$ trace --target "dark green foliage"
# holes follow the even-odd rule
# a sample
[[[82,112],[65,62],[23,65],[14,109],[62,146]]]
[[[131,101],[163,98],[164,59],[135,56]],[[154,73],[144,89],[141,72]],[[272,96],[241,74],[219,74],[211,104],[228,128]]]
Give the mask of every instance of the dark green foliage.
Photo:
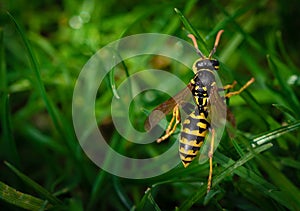
[[[208,210],[300,210],[300,205],[300,146],[299,138],[300,116],[300,102],[299,21],[300,8],[298,1],[269,0],[249,1],[159,1],[87,1],[79,2],[62,0],[56,1],[8,1],[0,4],[0,144],[0,207],[9,210],[29,209],[34,210],[195,210],[203,209]],[[236,128],[228,126],[234,135],[233,139],[225,132],[214,158],[213,189],[206,195],[206,184],[208,173],[208,163],[200,165],[195,161],[185,170],[181,165],[164,174],[154,178],[135,180],[121,178],[111,175],[95,166],[82,151],[75,135],[72,123],[72,97],[74,85],[82,67],[95,52],[110,42],[129,35],[149,32],[169,34],[190,41],[186,35],[191,32],[197,37],[200,50],[206,55],[213,44],[215,35],[221,29],[225,30],[215,55],[221,63],[219,75],[224,85],[236,80],[239,87],[253,76],[257,81],[241,94],[230,99],[229,106],[236,119]],[[175,141],[175,135],[166,143],[141,145],[130,143],[115,131],[111,117],[110,104],[112,96],[118,94],[115,88],[130,75],[147,68],[160,68],[176,75],[187,83],[194,74],[178,63],[161,58],[148,57],[130,60],[118,65],[100,86],[95,109],[99,127],[109,141],[110,146],[120,153],[135,158],[153,157],[165,151]],[[142,130],[145,118],[149,111],[169,97],[153,90],[151,100],[139,95],[130,108],[130,120],[137,129]],[[105,165],[110,165],[113,159],[107,158]]]

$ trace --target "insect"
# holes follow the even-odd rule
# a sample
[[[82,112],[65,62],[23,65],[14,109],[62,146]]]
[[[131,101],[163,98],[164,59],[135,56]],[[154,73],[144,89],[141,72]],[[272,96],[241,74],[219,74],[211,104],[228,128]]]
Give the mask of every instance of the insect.
[[[198,48],[197,41],[193,35],[189,34],[188,36],[192,41],[197,53],[201,57],[193,63],[193,69],[195,74],[186,87],[173,97],[156,107],[150,114],[146,120],[145,125],[146,130],[150,130],[154,126],[167,114],[173,110],[173,115],[171,119],[164,135],[157,140],[158,143],[162,142],[172,135],[175,131],[177,126],[181,121],[179,107],[184,105],[186,96],[190,93],[192,94],[195,105],[193,109],[182,123],[179,142],[179,153],[183,166],[186,167],[195,159],[209,132],[211,133],[209,144],[208,156],[210,165],[207,188],[207,192],[209,192],[211,188],[213,167],[212,166],[214,146],[216,130],[218,126],[217,121],[212,121],[213,119],[220,118],[227,118],[223,115],[215,115],[212,119],[212,114],[218,113],[219,110],[226,109],[225,99],[239,94],[255,81],[253,77],[243,86],[239,90],[226,93],[224,97],[219,96],[220,91],[228,90],[235,87],[236,81],[232,84],[219,88],[217,85],[215,76],[219,68],[219,61],[213,58],[212,57],[216,51],[223,30],[220,30],[217,34],[213,48],[207,58]]]

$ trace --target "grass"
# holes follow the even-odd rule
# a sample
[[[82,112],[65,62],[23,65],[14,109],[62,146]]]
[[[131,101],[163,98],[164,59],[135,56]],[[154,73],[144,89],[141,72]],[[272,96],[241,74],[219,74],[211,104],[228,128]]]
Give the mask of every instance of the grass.
[[[300,186],[299,134],[300,120],[299,79],[298,42],[299,32],[295,29],[297,17],[288,14],[297,14],[299,2],[268,1],[246,2],[242,6],[238,0],[226,4],[220,1],[205,2],[176,0],[161,3],[151,1],[118,3],[114,1],[104,1],[100,3],[85,1],[80,5],[66,1],[45,3],[33,2],[30,6],[25,2],[2,4],[0,35],[0,162],[0,206],[7,210],[108,210],[196,210],[200,209],[213,210],[254,210],[299,210]],[[74,132],[72,121],[72,95],[75,83],[82,67],[97,50],[115,40],[132,34],[153,32],[169,34],[190,41],[185,35],[192,32],[197,37],[200,50],[206,54],[213,44],[215,35],[220,28],[225,30],[216,54],[221,64],[219,75],[225,85],[236,80],[240,86],[253,76],[256,82],[240,95],[230,99],[229,106],[236,119],[237,128],[231,128],[234,132],[234,139],[225,134],[214,156],[213,190],[206,195],[206,184],[208,173],[208,162],[201,165],[195,162],[185,170],[181,165],[157,177],[136,180],[117,177],[98,168],[82,151]],[[115,68],[98,89],[95,111],[99,127],[104,133],[111,147],[120,153],[137,158],[152,157],[166,151],[175,140],[175,135],[167,143],[139,145],[126,140],[114,129],[110,109],[111,98],[119,94],[116,89],[128,76],[147,68],[163,69],[178,76],[187,83],[193,75],[191,71],[176,63],[159,57],[148,56],[126,61]],[[138,97],[131,106],[130,115],[133,125],[142,130],[146,113],[169,97],[153,91],[151,101],[146,97]],[[113,159],[107,159],[105,165],[112,165]]]

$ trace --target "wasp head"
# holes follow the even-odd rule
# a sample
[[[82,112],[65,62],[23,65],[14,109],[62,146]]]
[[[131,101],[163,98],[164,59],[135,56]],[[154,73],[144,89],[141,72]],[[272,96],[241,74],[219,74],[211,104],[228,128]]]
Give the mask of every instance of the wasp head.
[[[212,57],[216,51],[221,35],[223,32],[223,30],[220,30],[217,35],[216,38],[214,46],[210,53],[208,57],[204,56],[204,54],[199,50],[196,39],[193,34],[189,34],[188,37],[192,39],[196,51],[200,57],[194,64],[193,67],[194,72],[197,73],[200,71],[204,70],[208,70],[212,71],[220,69],[219,68],[219,64],[218,60],[212,58]]]
[[[215,59],[213,59],[201,58],[197,60],[196,61],[193,66],[193,69],[195,73],[196,73],[202,70],[206,70],[205,69],[213,71],[214,70],[218,70],[219,68],[219,61]]]

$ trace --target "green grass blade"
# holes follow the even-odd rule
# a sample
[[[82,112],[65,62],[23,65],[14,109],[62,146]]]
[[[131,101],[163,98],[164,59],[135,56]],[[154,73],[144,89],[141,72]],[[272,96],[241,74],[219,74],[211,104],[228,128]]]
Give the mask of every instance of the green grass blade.
[[[226,177],[225,176],[230,174],[234,171],[237,170],[238,167],[240,167],[250,160],[254,158],[257,155],[273,146],[271,143],[270,143],[263,145],[250,152],[247,153],[241,158],[237,161],[231,164],[230,165],[228,168],[219,175],[217,176],[216,177],[212,183],[213,186],[217,185],[222,180]],[[221,163],[221,165],[228,165],[228,163]]]
[[[221,29],[225,28],[228,23],[238,18],[251,10],[257,6],[257,2],[256,4],[252,4],[251,6],[243,8],[237,10],[231,15],[230,15],[223,10],[223,13],[224,11],[227,16],[228,14],[228,18],[224,19],[224,20],[217,24],[216,25],[213,29],[206,37],[208,39],[216,34]],[[246,28],[249,28],[249,24],[251,25],[252,20],[250,18],[246,24],[247,25]],[[220,8],[222,5],[216,2]]]
[[[113,68],[109,73],[109,80],[110,88],[112,89],[113,95],[117,98],[115,99],[120,99],[120,97],[118,93],[117,92],[115,79],[114,75],[115,67],[113,67]],[[130,77],[129,72],[129,71],[125,63],[121,57],[121,56],[118,52],[114,52],[113,62],[111,63],[115,64],[115,60],[116,60],[115,56],[118,56],[121,61],[121,63],[124,69],[126,77],[127,77],[127,80],[129,80],[129,84],[131,84],[130,82],[129,75]],[[130,96],[132,96],[132,91],[130,88],[129,93],[130,91]],[[132,85],[128,86],[131,87],[131,86]]]
[[[185,17],[179,9],[175,8],[174,9],[175,11],[179,17],[185,27],[188,32],[193,34],[198,38],[200,38],[200,36],[196,29],[194,28],[188,20],[186,17],[185,19]],[[204,43],[202,44],[205,44],[204,40],[202,40],[200,41]]]
[[[252,146],[254,147],[262,145],[269,142],[274,139],[279,137],[282,136],[282,135],[297,129],[300,128],[300,122],[299,120],[289,125],[281,127],[277,129],[270,131],[267,132],[259,135],[254,138],[252,142]]]
[[[282,56],[287,63],[290,68],[291,66],[291,70],[295,73],[293,74],[298,74],[298,71],[296,66],[293,62],[286,50],[285,46],[282,39],[282,34],[279,30],[276,34],[276,35],[278,46]]]
[[[11,113],[9,107],[9,95],[4,96],[6,95],[2,94],[1,97],[0,101],[1,105],[1,112],[0,110],[1,118],[1,123],[3,131],[2,138],[3,138],[3,142],[1,142],[1,147],[6,150],[2,152],[4,153],[3,154],[7,160],[8,160],[17,166],[20,166],[20,162],[16,145],[13,135],[13,132],[11,124]]]
[[[126,208],[129,210],[133,207],[133,203],[132,202],[127,195],[125,190],[121,183],[119,178],[115,176],[113,178],[113,185],[116,192],[118,196]]]
[[[296,118],[296,115],[291,109],[284,105],[280,104],[273,104],[274,108],[275,107],[283,113],[288,121],[288,122],[292,122],[296,121],[295,116]]]
[[[138,204],[136,205],[136,209],[137,211],[144,210],[145,205],[148,198],[148,196],[150,193],[151,189],[149,187],[145,192],[144,196],[142,198]]]
[[[168,25],[165,29],[163,33],[168,34],[174,34],[179,27],[180,23],[180,20],[176,19],[178,18],[173,18],[171,21],[170,25],[169,23]],[[188,14],[194,8],[196,3],[197,3],[197,0],[189,0],[191,1],[187,1],[185,7],[184,5],[183,12],[184,14]],[[176,10],[179,10],[175,8],[174,9],[177,14]]]
[[[115,77],[114,73],[115,71],[115,67],[113,67],[113,68],[109,73],[109,81],[110,87],[113,93],[113,95],[117,98],[115,99],[120,99],[120,97],[118,93],[117,92],[115,80],[114,75]],[[113,59],[112,64],[115,64],[115,59],[116,61],[115,54],[112,59],[112,61]],[[116,54],[118,55],[117,52]]]
[[[61,126],[57,113],[57,111],[55,111],[54,107],[48,97],[46,92],[45,87],[40,74],[40,68],[38,64],[37,59],[26,36],[24,32],[14,17],[9,13],[7,13],[9,17],[14,23],[16,27],[16,28],[20,35],[25,45],[30,62],[36,79],[37,85],[40,91],[42,98],[44,101],[47,109],[57,130],[63,135],[64,133]]]
[[[24,125],[23,129],[22,127],[22,132],[28,135],[29,138],[30,136],[31,141],[36,143],[39,145],[43,145],[43,147],[47,148],[63,155],[67,154],[68,152],[67,147],[63,145],[62,147],[61,143],[55,141],[54,142],[52,138],[44,134],[39,130],[33,126],[29,124],[28,125]]]
[[[214,187],[223,180],[224,180],[226,176],[232,173],[237,170],[240,167],[250,160],[255,157],[255,155],[260,153],[272,147],[272,144],[268,144],[264,145],[257,148],[252,152],[249,152],[243,157],[239,160],[235,162],[225,169],[221,174],[214,176],[212,184],[212,187]],[[206,186],[202,186],[198,192],[190,197],[180,206],[180,210],[189,210],[192,206],[194,204],[200,200],[202,198],[203,198],[206,193]],[[210,195],[207,196],[210,197]]]
[[[0,181],[0,198],[5,201],[9,203],[27,210],[34,210],[32,211],[45,210],[51,208],[51,205],[47,204],[46,201],[28,194],[22,193]]]
[[[270,162],[267,160],[262,159],[258,159],[258,160],[260,164],[264,169],[267,173],[270,179],[278,188],[284,195],[283,197],[284,201],[284,205],[287,206],[293,207],[294,210],[300,207],[300,202],[299,200],[300,196],[300,192],[299,188],[294,185],[283,173]]]
[[[300,115],[298,111],[300,107],[300,104],[297,97],[289,85],[284,79],[283,76],[284,73],[280,73],[280,70],[278,66],[277,60],[270,55],[267,55],[267,57],[270,68],[273,72],[278,81],[281,86],[283,94],[288,97],[285,98],[285,99],[289,104],[291,109],[293,109],[295,114],[297,115],[297,118],[300,118]],[[288,67],[287,69],[289,69]]]
[[[27,52],[36,80],[37,86],[40,92],[42,98],[46,106],[48,112],[51,118],[56,129],[66,142],[68,147],[72,153],[71,155],[75,157],[75,159],[78,164],[79,168],[85,169],[81,159],[82,153],[77,150],[78,145],[75,140],[75,136],[71,127],[68,122],[64,120],[64,116],[59,114],[58,110],[55,107],[53,103],[48,96],[43,82],[41,76],[40,72],[40,68],[38,62],[29,42],[24,32],[15,19],[9,12],[8,14],[9,18],[13,21],[25,45]]]
[[[236,140],[237,139],[232,138],[234,139],[231,139],[231,142],[233,146],[241,158],[242,157],[243,157],[245,153],[241,146],[240,146]]]
[[[225,8],[222,4],[218,3],[220,2],[216,0],[213,0],[214,3],[219,10],[228,18],[228,22],[232,23],[234,27],[239,33],[243,35],[243,36],[249,43],[250,44],[261,53],[265,55],[268,52],[262,46],[241,27],[235,20],[236,17],[233,17]],[[239,13],[235,13],[238,15],[239,15]]]
[[[62,204],[62,202],[47,190],[34,181],[24,174],[17,169],[12,165],[5,161],[4,163],[23,181],[29,186],[33,188],[33,189],[44,197],[50,202],[54,205],[58,205]]]
[[[6,68],[4,48],[4,39],[3,30],[4,29],[0,28],[0,79],[1,77],[0,84],[0,91],[3,92],[7,92],[7,83]]]
[[[177,13],[179,17],[186,29],[188,33],[190,33],[194,35],[197,39],[197,40],[201,42],[202,46],[206,47],[205,48],[204,50],[205,50],[204,54],[208,54],[209,51],[207,47],[206,43],[202,38],[198,32],[191,24],[188,20],[181,12],[179,9],[175,8],[174,9],[176,13]],[[203,49],[199,49],[202,50],[203,50]],[[198,47],[200,48],[200,46]]]
[[[0,27],[0,83],[0,120],[2,128],[2,133],[1,138],[3,138],[3,142],[0,142],[0,146],[4,149],[6,149],[3,153],[3,154],[7,160],[8,160],[12,163],[17,166],[19,166],[19,159],[15,141],[12,134],[13,134],[11,123],[11,115],[9,102],[8,83],[7,72],[5,59],[4,42],[4,38],[3,31]]]
[[[268,182],[261,176],[256,173],[258,172],[253,172],[252,170],[248,169],[243,166],[240,166],[235,172],[236,174],[252,185],[255,189],[269,197],[273,199],[280,204],[288,208],[288,209],[292,209],[292,206],[288,203],[285,202],[289,201],[290,196],[285,192],[282,192],[278,191],[278,187]],[[214,157],[216,161],[226,168],[231,165],[234,164],[234,161],[227,157],[217,152]]]
[[[117,91],[115,82],[114,77],[114,69],[109,72],[109,77],[110,81],[109,79],[111,90],[112,88],[113,95],[117,98],[115,99],[120,99],[120,96],[119,96]]]
[[[100,171],[95,180],[92,187],[90,195],[90,200],[88,202],[87,208],[88,210],[92,210],[94,206],[99,198],[99,197],[103,197],[104,194],[101,191],[101,189],[104,185],[106,180],[107,181],[109,177],[109,175],[108,173],[104,171]]]
[[[156,189],[154,188],[148,188],[145,192],[145,193],[139,204],[136,206],[136,210],[138,211],[147,210],[152,210],[159,211],[161,210],[158,205],[155,201],[151,193],[153,189]]]
[[[157,203],[155,201],[151,193],[148,195],[148,199],[149,201],[152,206],[153,210],[158,211],[160,211],[161,210]]]
[[[279,159],[283,165],[294,168],[300,170],[300,161],[297,161],[291,158],[286,158],[283,157],[279,158]]]
[[[87,206],[89,211],[90,210],[93,209],[93,208],[100,196],[104,197],[105,195],[105,194],[102,190],[103,185],[104,187],[105,182],[107,182],[110,177],[109,175],[110,174],[105,171],[101,170],[97,176],[94,182],[92,187],[93,187],[90,194],[90,199]],[[111,147],[114,148],[120,145],[119,142],[120,139],[119,134],[115,133],[111,140]],[[109,153],[106,157],[103,165],[104,167],[104,169],[111,165],[111,162],[113,162],[113,158],[111,154]]]

